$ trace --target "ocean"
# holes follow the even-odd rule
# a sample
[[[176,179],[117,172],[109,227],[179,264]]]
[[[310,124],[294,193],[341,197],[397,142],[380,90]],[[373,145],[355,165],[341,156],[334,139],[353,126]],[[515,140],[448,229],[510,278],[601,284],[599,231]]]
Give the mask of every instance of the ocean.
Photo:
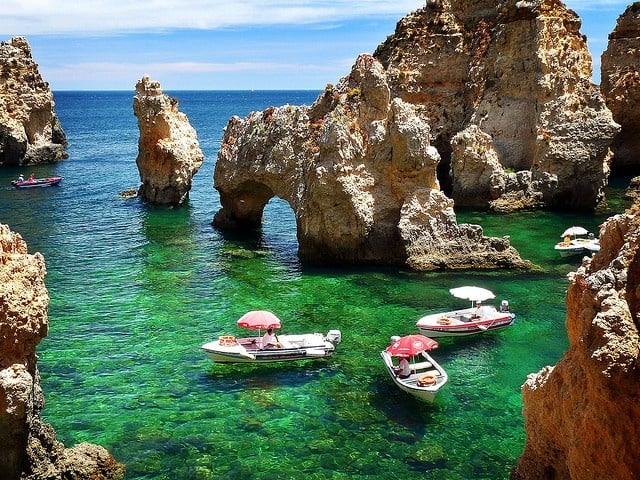
[[[140,184],[136,164],[138,129],[132,106],[134,92],[55,92],[56,110],[69,142],[69,158],[55,165],[0,169],[0,220],[24,237],[31,253],[40,251],[46,259],[50,331],[37,348],[46,404],[41,414],[67,446],[82,442],[100,443],[127,466],[126,479],[181,480],[230,479],[507,479],[523,448],[525,437],[520,388],[529,374],[556,363],[567,348],[564,301],[568,274],[579,266],[579,259],[561,259],[552,248],[566,227],[579,224],[596,233],[600,222],[628,206],[622,192],[627,179],[614,179],[608,190],[608,205],[596,213],[530,212],[500,215],[470,210],[457,211],[458,221],[480,224],[488,236],[510,236],[512,245],[540,268],[531,272],[480,271],[419,273],[397,268],[316,268],[298,262],[294,214],[286,202],[274,198],[267,206],[259,239],[224,238],[210,223],[221,204],[213,185],[213,170],[224,127],[230,117],[285,104],[312,104],[319,92],[303,91],[170,92],[196,129],[206,161],[194,179],[189,201],[181,208],[154,207],[118,194]],[[494,291],[497,303],[506,298],[517,317],[513,327],[481,336],[442,340],[433,355],[449,373],[449,382],[430,405],[397,390],[378,356],[393,335],[416,333],[415,322],[425,314],[468,306],[448,293],[450,288],[474,284]],[[223,334],[242,335],[234,322],[245,312],[256,309],[270,309],[283,320],[282,333],[341,330],[343,338],[333,358],[300,364],[261,366],[212,364],[199,347]],[[32,172],[37,176],[62,175],[65,180],[57,187],[29,190],[13,190],[9,181]]]

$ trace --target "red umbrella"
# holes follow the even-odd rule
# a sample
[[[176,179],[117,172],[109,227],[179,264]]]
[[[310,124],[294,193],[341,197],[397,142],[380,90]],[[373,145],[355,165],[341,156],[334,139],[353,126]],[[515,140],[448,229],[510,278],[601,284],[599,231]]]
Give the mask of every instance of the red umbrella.
[[[280,328],[280,319],[274,314],[268,311],[261,310],[246,312],[237,322],[238,326],[254,330],[273,328]]]
[[[438,342],[435,340],[420,334],[414,334],[412,335],[404,336],[392,343],[386,350],[387,352],[396,357],[408,357],[420,354],[425,351],[434,349],[438,347]]]

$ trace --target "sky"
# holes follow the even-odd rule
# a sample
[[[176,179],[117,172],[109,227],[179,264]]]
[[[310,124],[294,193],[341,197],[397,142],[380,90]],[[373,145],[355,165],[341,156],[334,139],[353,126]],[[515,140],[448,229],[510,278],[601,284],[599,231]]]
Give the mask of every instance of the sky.
[[[396,23],[409,12],[423,6],[426,0],[246,0],[233,2],[216,0],[3,0],[0,12],[0,40],[6,41],[15,36],[25,36],[31,45],[33,56],[45,81],[50,83],[52,90],[133,90],[137,81],[145,74],[160,82],[164,90],[321,90],[329,83],[336,83],[349,72],[358,54],[370,53],[394,31]],[[565,0],[567,5],[578,13],[583,22],[581,32],[587,36],[594,63],[594,82],[599,83],[600,55],[606,48],[608,35],[613,29],[619,16],[631,2],[615,0]]]

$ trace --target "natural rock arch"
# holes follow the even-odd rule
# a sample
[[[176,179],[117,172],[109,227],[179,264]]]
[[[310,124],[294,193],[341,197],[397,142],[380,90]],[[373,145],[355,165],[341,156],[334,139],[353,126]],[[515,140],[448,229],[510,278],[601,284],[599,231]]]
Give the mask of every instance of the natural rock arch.
[[[285,106],[252,113],[243,119],[232,117],[226,127],[214,174],[214,186],[219,191],[222,208],[214,218],[214,225],[222,230],[255,228],[260,225],[264,206],[274,195],[288,202],[295,215],[300,258],[305,261],[325,263],[380,264],[406,265],[423,270],[442,268],[495,268],[499,266],[529,266],[509,244],[508,240],[483,237],[481,227],[457,224],[452,201],[440,192],[436,174],[439,154],[429,143],[429,125],[417,115],[413,106],[398,99],[392,99],[381,64],[369,55],[360,55],[350,74],[335,87],[329,85],[312,106]]]

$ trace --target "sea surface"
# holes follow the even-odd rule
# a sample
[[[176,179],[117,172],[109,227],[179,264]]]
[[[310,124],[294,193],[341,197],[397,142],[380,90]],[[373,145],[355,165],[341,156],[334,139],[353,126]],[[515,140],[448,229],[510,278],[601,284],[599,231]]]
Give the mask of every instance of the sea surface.
[[[213,170],[223,131],[229,117],[284,104],[312,104],[318,91],[170,92],[195,128],[207,160],[195,177],[189,202],[181,208],[159,208],[118,194],[140,184],[136,164],[138,132],[132,92],[55,92],[56,110],[69,140],[69,158],[55,165],[0,169],[0,221],[22,235],[32,252],[41,252],[46,258],[50,332],[37,348],[46,404],[42,414],[67,446],[86,441],[103,445],[127,466],[127,480],[276,479],[507,479],[524,446],[521,387],[528,375],[556,362],[566,349],[565,311],[566,274],[578,268],[580,259],[561,259],[552,248],[566,227],[579,224],[594,232],[606,217],[624,211],[623,179],[611,181],[607,207],[594,214],[535,212],[499,215],[468,210],[457,212],[459,222],[479,223],[488,235],[509,237],[521,254],[541,267],[537,271],[453,272],[418,273],[396,268],[311,268],[298,262],[294,215],[287,203],[275,198],[266,207],[261,238],[250,240],[224,238],[210,223],[221,203],[213,185]],[[449,288],[474,284],[494,291],[497,303],[506,298],[517,317],[514,327],[481,336],[442,340],[432,355],[448,370],[449,382],[430,405],[395,389],[378,355],[393,335],[416,333],[415,323],[421,315],[467,306],[467,302],[451,297]],[[276,366],[214,365],[199,347],[222,334],[242,335],[235,322],[246,310],[269,309],[283,319],[282,333],[341,330],[343,339],[332,359]],[[27,191],[11,189],[9,180],[34,172],[36,176],[63,175],[61,186]]]

